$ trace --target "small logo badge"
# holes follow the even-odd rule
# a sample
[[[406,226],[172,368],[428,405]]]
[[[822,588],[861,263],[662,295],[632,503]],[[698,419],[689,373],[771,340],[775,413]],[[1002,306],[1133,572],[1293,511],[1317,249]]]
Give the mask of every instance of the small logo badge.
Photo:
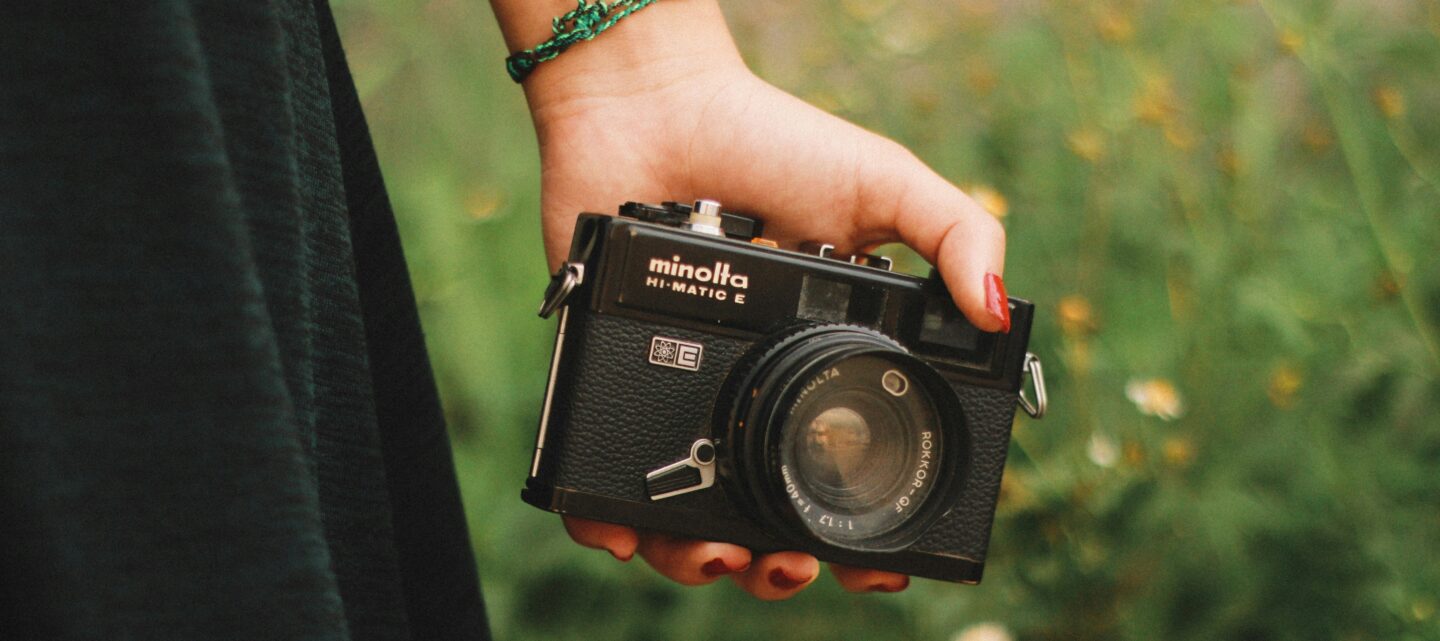
[[[692,371],[697,371],[700,366],[703,349],[701,344],[670,338],[654,336],[650,346],[648,361],[652,364]]]

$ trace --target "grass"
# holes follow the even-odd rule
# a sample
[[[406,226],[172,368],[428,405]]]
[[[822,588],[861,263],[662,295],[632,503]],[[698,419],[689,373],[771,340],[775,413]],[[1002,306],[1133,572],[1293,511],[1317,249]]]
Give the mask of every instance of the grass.
[[[493,626],[499,639],[992,639],[1440,639],[1440,271],[1440,5],[1433,0],[1098,2],[727,2],[724,7],[747,59],[760,75],[818,105],[898,139],[1002,215],[1010,237],[1006,279],[1011,293],[1034,300],[1040,311],[1032,348],[1046,360],[1054,409],[1043,422],[1018,419],[986,580],[976,588],[921,581],[895,596],[847,596],[827,578],[787,604],[756,604],[729,584],[687,589],[569,542],[557,520],[518,501],[529,459],[554,327],[532,315],[547,278],[538,236],[538,158],[522,96],[503,72],[504,48],[484,3],[342,0],[336,10],[395,204],[447,410]],[[895,249],[903,268],[924,272],[914,256]]]

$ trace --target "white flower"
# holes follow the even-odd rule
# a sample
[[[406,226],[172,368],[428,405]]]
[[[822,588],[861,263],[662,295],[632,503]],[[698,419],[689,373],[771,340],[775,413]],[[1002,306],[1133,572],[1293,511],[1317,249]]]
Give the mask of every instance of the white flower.
[[[1001,623],[987,622],[972,625],[964,629],[953,637],[953,641],[1013,641],[1011,634]]]
[[[1184,412],[1183,400],[1173,383],[1165,379],[1156,378],[1143,380],[1133,379],[1126,384],[1125,390],[1127,398],[1133,402],[1141,413],[1169,421],[1180,417]]]
[[[1090,439],[1087,450],[1088,456],[1093,463],[1101,467],[1108,468],[1115,465],[1119,457],[1119,449],[1114,439],[1105,434],[1097,432]]]

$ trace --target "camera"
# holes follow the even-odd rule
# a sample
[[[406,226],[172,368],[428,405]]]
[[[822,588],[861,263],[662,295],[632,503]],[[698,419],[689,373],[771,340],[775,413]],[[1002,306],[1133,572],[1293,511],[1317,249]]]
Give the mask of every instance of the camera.
[[[1011,331],[983,333],[964,319],[937,274],[922,278],[892,271],[889,259],[865,254],[840,256],[831,245],[809,244],[790,251],[765,238],[761,220],[723,211],[716,201],[701,200],[692,205],[626,203],[617,216],[580,214],[568,258],[546,289],[540,315],[560,315],[531,471],[521,498],[549,511],[700,539],[730,542],[761,552],[798,549],[826,561],[972,584],[981,578],[1017,404],[1037,419],[1046,409],[1040,361],[1026,350],[1034,311],[1028,301],[1010,297]]]

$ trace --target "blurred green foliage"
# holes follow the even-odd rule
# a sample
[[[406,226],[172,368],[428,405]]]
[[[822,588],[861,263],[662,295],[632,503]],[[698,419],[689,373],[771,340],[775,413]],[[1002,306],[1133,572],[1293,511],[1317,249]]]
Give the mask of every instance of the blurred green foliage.
[[[1224,0],[1067,2],[862,0],[724,3],[736,38],[757,73],[808,100],[901,141],[1000,215],[1009,230],[1008,289],[1037,303],[1040,314],[1032,348],[1047,360],[1053,410],[1041,423],[1019,418],[984,584],[974,588],[920,580],[900,596],[848,596],[826,577],[790,603],[757,604],[729,583],[687,589],[569,542],[557,519],[520,503],[554,328],[533,314],[547,277],[538,234],[538,158],[521,91],[503,73],[504,50],[486,4],[469,0],[342,0],[336,9],[395,203],[447,412],[494,630],[502,640],[541,639],[1440,639],[1440,176],[1440,4],[1433,0]]]

